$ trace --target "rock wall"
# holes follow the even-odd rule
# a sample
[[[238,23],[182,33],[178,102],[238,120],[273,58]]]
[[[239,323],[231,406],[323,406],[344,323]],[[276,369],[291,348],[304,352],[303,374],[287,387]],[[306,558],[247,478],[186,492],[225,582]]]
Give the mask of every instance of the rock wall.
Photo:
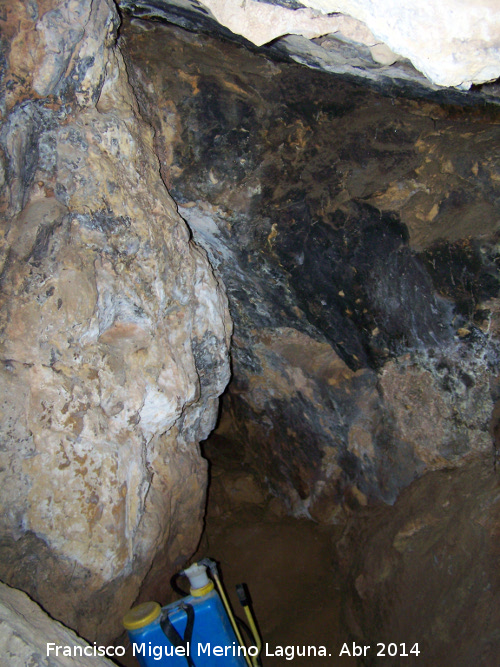
[[[4,662],[11,667],[25,667],[30,664],[39,667],[84,667],[90,663],[96,667],[111,667],[116,663],[101,656],[108,649],[108,655],[114,655],[114,647],[101,646],[96,649],[102,653],[94,655],[95,646],[90,646],[73,632],[49,616],[25,594],[4,584],[0,584],[0,646]]]
[[[337,548],[340,567],[345,584],[343,616],[354,640],[373,647],[382,641],[386,646],[385,656],[377,657],[374,651],[363,664],[393,667],[402,663],[451,665],[466,667],[472,664],[489,667],[498,662],[498,652],[500,613],[496,600],[500,590],[500,579],[498,571],[500,504],[498,474],[489,458],[467,464],[459,470],[438,471],[425,476],[403,492],[394,507],[384,507],[361,513],[350,521]],[[389,643],[396,644],[400,654],[402,642],[409,657],[390,657],[387,647]],[[418,657],[410,652],[416,643],[420,652]]]
[[[89,639],[105,640],[120,634],[120,617],[134,601],[146,576],[145,595],[153,588],[157,599],[165,594],[165,582],[195,549],[201,532],[206,484],[206,467],[197,443],[208,436],[216,421],[219,395],[229,380],[228,348],[231,328],[225,292],[213,274],[205,254],[193,241],[160,177],[151,128],[141,118],[115,38],[119,21],[113,2],[47,0],[44,4],[15,2],[2,5],[2,28],[7,38],[3,53],[2,124],[0,132],[1,196],[0,420],[2,505],[0,551],[0,578],[26,591],[49,612]]]
[[[471,456],[493,450],[489,427],[494,402],[498,399],[498,157],[497,153],[498,109],[486,106],[457,106],[381,95],[338,77],[272,61],[229,43],[136,21],[124,28],[124,52],[142,113],[157,129],[155,139],[163,176],[198,242],[204,246],[227,287],[235,328],[232,351],[233,379],[225,398],[218,434],[227,447],[243,451],[242,462],[295,513],[336,522],[340,508],[381,500],[393,503],[402,489],[427,470],[458,465]]]

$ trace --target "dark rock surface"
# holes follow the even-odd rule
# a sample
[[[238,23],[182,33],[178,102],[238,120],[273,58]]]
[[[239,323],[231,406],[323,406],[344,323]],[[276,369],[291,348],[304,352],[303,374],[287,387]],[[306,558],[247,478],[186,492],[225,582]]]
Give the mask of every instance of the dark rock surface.
[[[476,450],[492,451],[489,422],[496,395],[498,359],[498,112],[486,106],[455,107],[419,99],[394,99],[333,76],[267,60],[240,47],[176,29],[135,22],[122,30],[128,71],[143,114],[156,128],[155,144],[163,177],[193,232],[226,285],[235,326],[232,351],[233,379],[225,400],[218,434],[245,451],[247,463],[294,511],[325,521],[335,520],[339,502],[362,504],[377,497],[393,503],[399,491],[425,470],[456,464]]]
[[[500,640],[500,609],[497,602],[500,593],[499,558],[500,494],[499,477],[489,456],[482,460],[473,461],[458,470],[443,470],[429,473],[406,489],[393,507],[383,507],[359,514],[351,520],[338,547],[344,580],[344,618],[355,640],[374,647],[380,642],[386,645],[385,657],[376,657],[376,651],[370,651],[370,658],[359,662],[367,666],[430,665],[465,667],[472,665],[488,667],[498,664],[498,648]],[[388,643],[396,644],[399,653],[404,642],[407,654],[417,642],[420,656],[391,657],[387,650]]]

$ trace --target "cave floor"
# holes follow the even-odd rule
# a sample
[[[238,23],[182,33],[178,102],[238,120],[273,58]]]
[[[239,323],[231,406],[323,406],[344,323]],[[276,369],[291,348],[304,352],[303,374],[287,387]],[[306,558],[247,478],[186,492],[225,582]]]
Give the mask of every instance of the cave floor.
[[[312,664],[347,667],[357,664],[355,659],[345,655],[339,656],[343,643],[349,640],[347,631],[341,625],[341,576],[334,562],[334,545],[343,533],[343,525],[321,525],[310,520],[290,517],[278,499],[268,495],[248,472],[241,457],[225,439],[213,436],[206,444],[204,453],[210,461],[210,482],[204,532],[195,558],[209,557],[217,561],[227,593],[236,615],[246,619],[235,592],[236,583],[245,583],[249,590],[263,643],[262,667],[292,664],[296,667],[305,667]],[[295,647],[293,659],[285,657],[285,647]],[[318,655],[307,657],[308,647],[315,647]],[[320,647],[325,647],[326,657],[320,657]]]
[[[307,656],[307,647],[315,647],[319,654],[321,646],[325,647],[327,657],[314,657],[314,664],[346,667],[357,664],[354,658],[339,656],[343,643],[348,641],[347,633],[341,627],[340,612],[341,606],[339,576],[332,560],[332,542],[339,534],[339,529],[322,527],[308,520],[275,515],[271,504],[267,506],[247,504],[219,515],[213,514],[214,505],[209,505],[205,532],[200,547],[199,555],[208,555],[219,563],[225,585],[235,611],[240,616],[245,617],[235,595],[235,584],[245,582],[248,587],[264,645],[262,656],[262,666],[290,664],[290,659],[279,655],[281,647],[301,647],[306,647],[306,657],[297,656],[299,650],[295,648],[293,663],[296,667],[310,665],[312,658]]]
[[[343,643],[348,641],[347,631],[343,630],[341,620],[340,575],[336,570],[332,558],[332,543],[340,536],[341,528],[320,526],[308,520],[282,516],[273,502],[260,504],[244,502],[231,509],[221,512],[219,503],[212,499],[208,505],[205,530],[195,560],[207,556],[217,561],[224,586],[236,615],[245,620],[245,616],[235,593],[236,584],[245,582],[251,595],[254,613],[260,630],[263,643],[262,660],[263,667],[292,664],[296,667],[305,667],[311,664],[346,667],[357,664],[355,658],[339,656]],[[318,653],[323,645],[328,657],[307,657],[308,647],[315,647]],[[123,665],[137,667],[135,659],[128,655]],[[287,658],[284,652],[293,650],[285,647],[294,647],[294,659]],[[302,657],[297,654],[305,650],[306,655]]]
[[[296,667],[316,666],[345,667],[357,665],[356,658],[339,654],[344,643],[350,640],[341,620],[341,576],[334,563],[335,543],[342,535],[343,525],[320,525],[310,520],[287,516],[281,502],[260,490],[251,474],[245,472],[241,462],[222,448],[207,452],[211,461],[210,481],[204,531],[197,551],[191,562],[207,557],[216,561],[227,594],[236,615],[246,620],[235,591],[236,584],[245,583],[251,596],[253,611],[263,640],[262,667],[292,664]],[[127,667],[138,667],[129,652],[121,664]],[[315,658],[307,655],[308,647],[314,647],[318,654]],[[285,655],[286,647],[294,647],[293,659]],[[321,646],[325,648],[326,657],[319,656]],[[182,577],[178,584],[185,587]]]
[[[372,646],[411,647],[420,646],[420,656],[409,655],[404,664],[447,667],[497,667],[500,638],[499,575],[500,478],[492,456],[474,458],[460,468],[430,472],[404,491],[394,506],[377,506],[344,510],[344,520],[332,526],[289,516],[280,501],[263,490],[248,470],[242,456],[223,439],[215,436],[203,452],[211,462],[208,500],[203,534],[194,561],[207,556],[217,561],[224,584],[236,614],[245,618],[234,591],[237,583],[247,584],[264,645],[262,667],[320,665],[338,666],[358,665],[357,658],[342,652],[346,643],[351,650],[353,635]],[[400,667],[400,657],[376,659],[370,654],[367,664]],[[317,657],[307,655],[308,646],[316,648]],[[131,657],[121,664],[132,667],[136,664]],[[326,657],[318,655],[322,646]]]

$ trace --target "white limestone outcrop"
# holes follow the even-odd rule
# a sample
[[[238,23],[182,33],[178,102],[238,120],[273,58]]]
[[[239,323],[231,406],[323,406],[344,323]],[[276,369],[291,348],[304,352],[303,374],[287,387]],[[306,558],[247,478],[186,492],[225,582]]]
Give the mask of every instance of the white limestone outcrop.
[[[368,46],[375,61],[384,64],[390,64],[398,59],[406,58],[435,85],[455,87],[466,90],[472,85],[494,80],[500,76],[500,7],[497,0],[402,0],[396,3],[391,0],[380,0],[375,3],[370,0],[301,0],[302,8],[292,9],[279,3],[259,0],[246,0],[242,3],[231,0],[203,0],[202,4],[207,7],[219,22],[257,45],[261,45],[283,36],[293,34],[312,38],[330,34]]]

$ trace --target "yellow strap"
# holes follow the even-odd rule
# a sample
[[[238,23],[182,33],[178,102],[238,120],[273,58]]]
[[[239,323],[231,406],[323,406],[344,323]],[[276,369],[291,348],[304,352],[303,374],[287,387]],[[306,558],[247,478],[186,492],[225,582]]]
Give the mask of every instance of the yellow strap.
[[[258,650],[257,655],[251,657],[253,665],[253,667],[258,667],[258,656],[262,649],[262,643],[256,624],[249,606],[242,605],[243,607],[253,636]]]
[[[236,636],[239,643],[245,650],[245,659],[247,663],[248,667],[256,667],[252,663],[247,653],[246,645],[244,643],[230,606],[226,596],[218,574],[214,572],[212,572],[216,582],[218,591],[222,599],[225,608],[227,612],[231,622],[234,631]]]

